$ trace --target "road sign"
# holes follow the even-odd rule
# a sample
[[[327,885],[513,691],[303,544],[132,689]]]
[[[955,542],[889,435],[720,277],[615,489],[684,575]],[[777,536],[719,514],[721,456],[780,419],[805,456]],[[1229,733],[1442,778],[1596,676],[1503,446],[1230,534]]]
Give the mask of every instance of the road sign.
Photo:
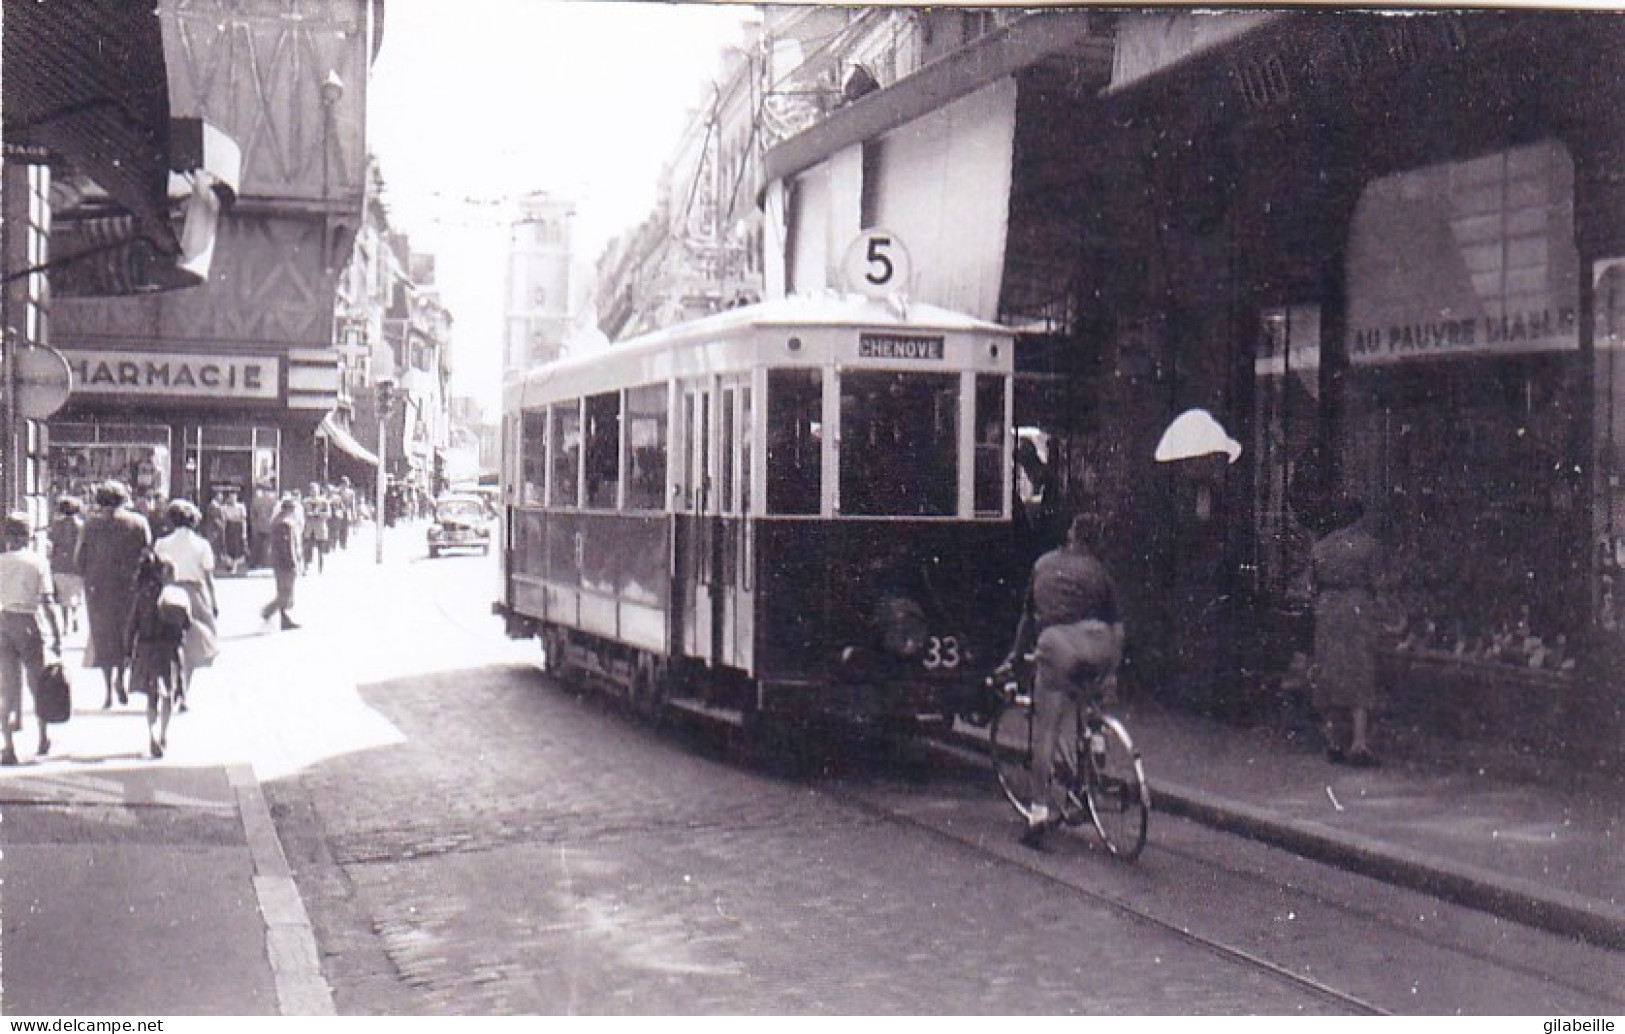
[[[17,410],[20,415],[29,419],[41,420],[52,416],[67,402],[71,389],[71,372],[66,358],[54,348],[39,346],[29,346],[18,351],[16,358],[16,384]]]

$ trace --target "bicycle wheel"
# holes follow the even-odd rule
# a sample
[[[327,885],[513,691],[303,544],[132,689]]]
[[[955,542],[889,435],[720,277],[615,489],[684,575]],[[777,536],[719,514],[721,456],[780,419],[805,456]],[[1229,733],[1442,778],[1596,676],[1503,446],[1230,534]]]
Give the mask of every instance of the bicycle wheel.
[[[1115,856],[1132,862],[1141,852],[1146,842],[1151,796],[1142,761],[1123,725],[1116,719],[1103,716],[1097,724],[1091,723],[1088,740],[1088,768],[1084,786],[1091,818],[1109,851]]]
[[[1025,817],[1031,798],[1030,764],[1032,739],[1032,709],[1030,705],[1006,702],[996,712],[989,726],[989,750],[996,778],[1003,793],[1014,808]]]

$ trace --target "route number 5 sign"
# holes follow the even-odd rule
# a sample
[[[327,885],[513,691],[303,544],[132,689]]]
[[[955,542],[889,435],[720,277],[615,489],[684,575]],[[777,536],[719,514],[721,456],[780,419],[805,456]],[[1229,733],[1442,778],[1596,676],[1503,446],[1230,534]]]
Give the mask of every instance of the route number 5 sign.
[[[842,263],[842,272],[848,289],[871,298],[884,298],[906,291],[912,280],[912,265],[908,251],[899,237],[889,230],[875,228],[862,231],[847,248]]]

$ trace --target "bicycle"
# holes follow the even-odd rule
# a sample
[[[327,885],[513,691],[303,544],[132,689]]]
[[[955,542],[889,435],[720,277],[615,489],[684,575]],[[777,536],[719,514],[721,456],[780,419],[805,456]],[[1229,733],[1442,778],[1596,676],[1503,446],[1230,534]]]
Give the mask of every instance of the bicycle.
[[[1070,710],[1075,719],[1072,735],[1062,734],[1058,741],[1052,784],[1060,791],[1060,819],[1074,827],[1090,821],[1111,855],[1133,862],[1145,847],[1152,798],[1142,759],[1122,721],[1102,710],[1103,701],[1098,687]],[[996,709],[988,727],[989,748],[996,779],[1007,800],[1025,818],[1032,798],[1031,769],[1034,736],[1031,682],[1033,667],[1030,655],[1017,670],[996,672],[988,681],[988,689],[997,696]]]

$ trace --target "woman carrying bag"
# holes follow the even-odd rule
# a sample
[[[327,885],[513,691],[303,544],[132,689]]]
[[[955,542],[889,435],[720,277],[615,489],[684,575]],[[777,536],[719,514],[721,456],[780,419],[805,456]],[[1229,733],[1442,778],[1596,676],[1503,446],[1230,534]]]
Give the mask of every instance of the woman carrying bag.
[[[0,695],[3,699],[3,719],[0,724],[0,765],[13,766],[19,763],[13,741],[14,724],[20,729],[20,719],[24,676],[32,692],[38,695],[44,668],[44,651],[40,620],[42,615],[51,631],[53,652],[60,657],[61,635],[53,603],[49,566],[43,555],[30,548],[32,529],[27,513],[13,513],[6,517],[0,530],[4,541],[4,552],[0,554]],[[37,755],[45,756],[51,747],[45,717],[36,705],[39,728]]]
[[[173,581],[186,590],[190,598],[190,618],[181,647],[182,678],[175,689],[176,707],[183,713],[186,709],[185,697],[192,688],[195,670],[212,665],[219,652],[216,622],[219,611],[213,574],[216,560],[214,550],[206,538],[196,532],[201,516],[197,506],[182,498],[170,503],[166,513],[167,521],[173,530],[155,543],[152,551],[173,570]]]

